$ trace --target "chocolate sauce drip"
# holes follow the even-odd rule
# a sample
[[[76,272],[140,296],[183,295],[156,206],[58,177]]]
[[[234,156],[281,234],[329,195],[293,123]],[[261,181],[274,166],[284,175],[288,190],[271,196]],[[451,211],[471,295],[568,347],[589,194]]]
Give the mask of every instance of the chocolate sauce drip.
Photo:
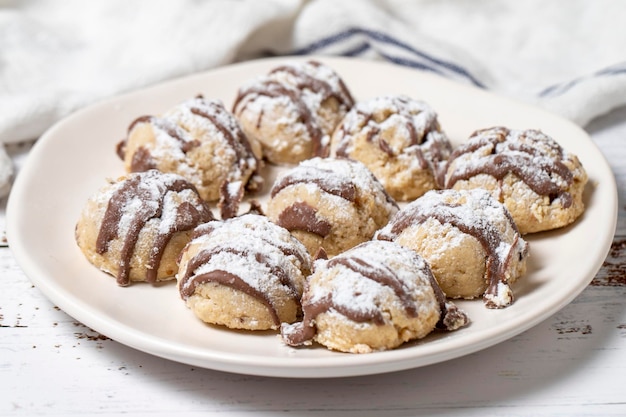
[[[331,97],[336,99],[340,104],[349,109],[353,106],[354,100],[343,82],[338,76],[337,79],[339,83],[340,91],[336,91],[331,84],[321,79],[309,75],[300,68],[293,66],[284,65],[275,68],[269,73],[272,74],[279,72],[286,72],[292,75],[296,80],[296,85],[298,89],[307,89],[316,93],[320,93],[323,97],[323,101]],[[321,63],[314,61],[308,61],[309,64],[320,67]]]
[[[389,233],[378,233],[377,239],[392,241],[396,239],[401,232],[410,226],[420,224],[429,219],[434,219],[443,225],[448,224],[473,237],[479,242],[487,254],[486,265],[486,280],[488,284],[485,295],[497,296],[499,283],[506,283],[505,273],[508,266],[509,256],[502,260],[498,254],[498,249],[502,242],[501,235],[497,228],[487,222],[482,222],[478,224],[471,219],[464,218],[455,213],[455,205],[440,203],[421,211],[420,207],[414,206],[413,210],[407,209],[410,205],[402,211],[398,212],[395,218],[390,223],[391,227]],[[487,304],[491,308],[495,306]]]
[[[301,68],[293,66],[279,66],[270,71],[269,75],[281,72],[290,73],[295,79],[295,88],[270,79],[266,80],[261,84],[240,90],[233,105],[233,112],[235,112],[240,102],[249,95],[261,95],[274,98],[279,97],[287,97],[295,106],[298,112],[300,121],[304,124],[310,136],[313,148],[312,155],[326,157],[329,149],[322,142],[323,133],[313,116],[312,111],[304,101],[301,95],[305,89],[322,95],[322,101],[332,98],[336,99],[340,106],[348,110],[354,105],[354,101],[348,89],[340,77],[336,76],[339,88],[338,90],[325,80],[309,75]],[[257,120],[257,127],[260,126],[264,111],[261,111]],[[318,67],[323,65],[316,61],[309,61],[308,64]],[[238,110],[239,114],[246,108],[247,102]]]
[[[299,121],[304,124],[310,137],[313,148],[313,156],[319,156],[323,151],[322,140],[323,134],[317,123],[316,123],[310,110],[303,100],[299,91],[281,84],[275,81],[267,80],[262,84],[258,84],[245,89],[240,90],[233,105],[233,112],[239,114],[245,110],[249,101],[244,103],[242,107],[237,111],[237,107],[242,100],[251,95],[265,96],[273,98],[287,97],[294,105],[297,110]]]
[[[274,184],[271,191],[271,198],[275,197],[280,191],[287,187],[298,184],[314,184],[319,187],[322,191],[342,198],[353,203],[356,199],[357,189],[355,184],[342,178],[337,177],[335,173],[331,170],[322,169],[313,167],[307,167],[301,166],[296,170],[292,171],[290,174],[286,175]]]
[[[235,152],[240,163],[245,163],[247,159],[253,157],[252,149],[247,137],[238,125],[221,105],[218,105],[214,102],[209,102],[204,101],[194,103],[191,107],[190,111],[194,114],[207,119],[221,132],[226,139],[229,145]],[[221,120],[231,120],[234,122],[226,127]]]
[[[163,209],[164,199],[168,192],[180,192],[186,189],[196,190],[191,184],[184,180],[178,179],[168,184],[161,181],[158,185],[158,195],[154,196],[151,187],[142,183],[144,175],[154,179],[158,174],[154,171],[149,171],[143,175],[136,175],[126,180],[112,196],[108,203],[96,241],[96,252],[102,254],[108,251],[110,242],[119,237],[120,232],[119,228],[123,215],[128,215],[127,204],[131,201],[140,201],[140,207],[133,209],[132,218],[128,230],[124,230],[124,239],[120,255],[119,269],[116,277],[119,285],[124,286],[129,284],[130,261],[140,234],[146,223],[151,219],[161,217]],[[199,223],[212,220],[212,215],[208,206],[203,206],[202,211],[190,204],[181,204],[177,211],[176,220],[166,232],[160,231],[153,243],[154,250],[150,252],[146,276],[148,282],[155,282],[157,273],[165,247],[175,233],[192,229]]]
[[[125,137],[124,139],[123,139],[117,143],[115,150],[117,155],[121,160],[125,160],[125,155],[127,140]]]
[[[397,116],[406,129],[409,135],[409,139],[407,148],[413,147],[413,152],[418,162],[421,169],[428,169],[430,166],[433,172],[435,168],[432,164],[436,164],[443,159],[443,149],[440,148],[445,144],[432,145],[432,162],[427,160],[422,151],[417,145],[421,145],[427,141],[430,133],[439,131],[439,125],[435,116],[429,117],[422,132],[418,132],[414,122],[415,115],[409,112],[409,106],[408,98],[400,96],[390,97],[393,107],[397,109],[396,112],[391,114]],[[392,158],[396,153],[386,140],[381,137],[381,126],[385,120],[376,120],[375,115],[371,112],[360,109],[354,110],[360,120],[359,124],[362,129],[367,129],[366,138],[368,142],[376,143],[381,150]],[[347,136],[348,133],[342,125],[338,130],[340,139],[339,144],[335,153],[338,157],[345,158],[350,158],[348,150],[350,143]]]
[[[417,317],[418,315],[416,303],[412,298],[410,293],[403,283],[392,270],[383,265],[375,266],[360,258],[343,256],[331,259],[327,264],[329,268],[337,265],[341,265],[361,275],[366,278],[376,282],[384,286],[390,287],[401,302],[406,313],[410,317]],[[370,318],[359,319],[355,316],[346,316],[355,321],[369,321]],[[371,320],[377,321],[372,316]]]
[[[391,157],[393,157],[395,156],[395,152],[393,150],[387,142],[387,141],[381,138],[378,143],[380,149],[385,153]]]
[[[359,115],[362,120],[360,124],[361,128],[368,128],[366,139],[367,142],[373,142],[380,132],[380,129],[375,124],[369,125],[369,123],[373,118],[373,113],[364,111],[358,108],[353,109],[352,111]],[[340,137],[339,144],[335,152],[336,156],[342,158],[349,158],[350,156],[348,150],[350,143],[347,139],[347,133],[343,123],[338,126],[338,137]]]
[[[272,240],[262,236],[257,237],[267,244],[275,247],[281,251],[286,256],[294,256],[300,263],[303,268],[307,267],[308,263],[307,259],[299,252],[295,250],[288,245],[276,240]],[[202,236],[209,235],[218,227],[226,223],[210,222],[196,227],[192,235],[192,240]]]
[[[380,325],[384,325],[384,318],[381,310],[374,310],[366,311],[353,309],[346,305],[335,303],[331,293],[312,303],[304,297],[302,304],[304,317],[302,322],[294,324],[291,331],[287,333],[283,332],[282,335],[286,343],[292,346],[298,346],[303,344],[307,341],[312,340],[316,332],[315,319],[321,314],[333,309],[351,320],[360,323],[370,322]],[[327,261],[326,266],[330,268],[341,265],[359,274],[365,278],[391,288],[400,301],[407,315],[414,318],[418,316],[417,306],[410,293],[395,273],[384,265],[376,266],[369,263],[361,258],[346,256],[340,256]],[[443,319],[445,308],[445,298],[439,289],[439,294],[435,291]]]
[[[186,299],[193,295],[198,284],[206,281],[199,281],[193,275],[194,271],[203,265],[208,263],[212,257],[219,253],[225,252],[242,257],[253,257],[256,263],[264,266],[269,269],[269,273],[279,279],[280,283],[284,286],[288,288],[292,297],[297,297],[298,291],[286,271],[272,263],[271,258],[262,253],[258,252],[253,253],[247,249],[239,249],[226,245],[219,245],[207,250],[202,250],[189,261],[185,272],[180,279],[180,291],[182,299]],[[192,280],[192,284],[188,285],[190,280]]]
[[[296,323],[292,325],[292,331],[288,332],[281,332],[281,335],[286,344],[290,346],[300,346],[313,339],[317,331],[314,319],[319,315],[329,310],[332,305],[332,300],[330,295],[327,296],[313,303],[307,302],[307,300],[303,298],[303,308],[305,311],[303,321]]]
[[[156,282],[158,270],[163,254],[167,245],[175,233],[192,229],[196,225],[203,222],[208,221],[213,219],[208,207],[201,212],[189,202],[183,202],[176,210],[176,221],[172,227],[165,234],[161,233],[156,235],[151,252],[149,257],[146,275],[146,281],[153,283]]]
[[[139,117],[132,121],[127,130],[127,136],[133,129],[137,124],[142,123],[149,123],[153,116],[145,115]],[[126,148],[127,142],[127,137],[122,140],[116,145],[116,154],[121,160],[125,159]]]
[[[317,217],[317,209],[304,202],[296,202],[282,211],[279,215],[277,222],[278,225],[290,231],[299,230],[315,234],[323,238],[327,236],[332,231],[332,224],[325,220]]]
[[[219,223],[213,222],[208,222],[198,226],[193,230],[191,238],[192,240],[205,235],[208,235],[213,232]]]
[[[230,147],[235,153],[240,168],[245,171],[248,167],[252,158],[255,162],[255,173],[259,172],[260,165],[252,150],[251,146],[246,136],[236,121],[219,102],[205,101],[200,94],[191,102],[189,110],[192,114],[209,120],[224,137]],[[186,153],[201,145],[200,140],[189,138],[189,132],[168,118],[152,116],[141,116],[133,121],[128,129],[129,134],[138,123],[150,123],[154,128],[162,131],[179,142],[181,151]],[[148,149],[141,147],[133,154],[130,172],[139,172],[156,168],[156,164]],[[117,145],[118,156],[123,159],[127,140],[124,140]],[[251,188],[259,185],[250,183]]]
[[[243,292],[260,301],[268,308],[275,325],[280,324],[277,310],[272,301],[265,293],[256,289],[236,275],[222,270],[215,270],[204,274],[192,275],[199,267],[210,262],[211,258],[217,254],[225,252],[238,256],[248,258],[267,268],[270,274],[276,277],[282,285],[288,288],[291,298],[300,306],[300,301],[298,297],[298,290],[286,271],[273,263],[271,257],[259,252],[253,252],[248,249],[240,249],[227,245],[220,245],[198,252],[188,263],[185,273],[181,276],[179,285],[181,297],[187,299],[193,295],[198,285],[210,282],[215,282]],[[285,252],[282,248],[276,245],[275,248]]]
[[[328,255],[324,248],[320,246],[317,251],[314,257],[314,260],[328,260]]]
[[[549,196],[551,201],[559,199],[564,208],[572,206],[573,198],[566,188],[573,182],[573,175],[571,171],[562,161],[563,149],[557,144],[546,140],[546,144],[560,157],[555,158],[547,155],[539,149],[528,144],[509,140],[510,129],[500,127],[489,130],[478,131],[470,137],[470,143],[457,148],[452,154],[447,163],[448,167],[452,166],[453,162],[462,155],[472,153],[484,147],[491,147],[491,153],[482,157],[470,167],[453,170],[445,180],[445,188],[452,188],[457,181],[466,180],[479,174],[487,174],[500,181],[508,174],[512,173],[527,185],[535,193],[542,196]],[[531,130],[522,133],[527,136],[537,135],[541,132]],[[552,178],[554,174],[562,179],[565,185],[560,185]],[[441,176],[447,175],[446,170],[442,170]]]
[[[186,132],[175,123],[168,119],[154,116],[141,116],[133,121],[128,128],[129,135],[136,125],[143,123],[147,123],[151,124],[153,128],[163,131],[169,136],[177,140],[180,144],[181,150],[185,153],[200,145],[199,140],[190,140]],[[138,148],[133,155],[130,166],[130,172],[141,172],[156,168],[156,163],[153,158],[148,149],[142,146]],[[125,140],[118,145],[117,150],[118,155],[124,160],[127,140]]]
[[[343,81],[343,79],[336,74],[338,84],[341,91],[345,99],[340,100],[348,109],[354,105],[354,100],[349,90]],[[318,61],[310,60],[308,64],[318,67],[324,65]]]
[[[272,318],[273,323],[277,326],[279,326],[281,322],[276,309],[266,295],[252,287],[238,276],[222,270],[214,270],[207,273],[198,275],[193,278],[191,286],[195,291],[195,287],[203,283],[213,282],[230,287],[238,291],[243,292],[264,304],[267,308]]]
[[[130,133],[134,128],[137,124],[144,123],[150,123],[154,117],[150,115],[144,115],[139,117],[138,117],[134,120],[131,123],[127,129],[127,133]]]
[[[142,172],[157,168],[156,162],[147,148],[143,146],[139,146],[135,151],[132,156],[130,167],[130,172]]]
[[[337,75],[336,75],[339,86],[340,89],[345,98],[342,102],[347,106],[351,107],[354,103],[354,100],[344,82],[343,82],[342,78]],[[308,63],[309,64],[316,67],[319,67],[323,65],[321,62],[314,60],[309,60]]]
[[[166,118],[154,116],[142,116],[133,121],[129,127],[128,132],[130,133],[135,126],[140,123],[150,123],[153,127],[162,131],[171,137],[177,140],[181,145],[181,150],[186,153],[192,149],[200,145],[200,141],[190,139],[186,131],[174,122]]]
[[[218,203],[218,206],[220,210],[220,215],[222,220],[226,220],[235,217],[238,213],[240,204],[243,198],[244,194],[244,190],[242,186],[238,187],[236,193],[231,193],[230,186],[229,188],[230,182],[224,181],[220,187],[220,199]]]
[[[439,322],[435,325],[439,329],[448,329],[447,320],[454,320],[455,318],[464,317],[466,321],[467,319],[464,313],[459,310],[455,305],[447,303],[447,300],[445,295],[435,278],[430,267],[426,267],[423,271],[427,277],[435,295],[436,300],[439,306],[441,312]]]

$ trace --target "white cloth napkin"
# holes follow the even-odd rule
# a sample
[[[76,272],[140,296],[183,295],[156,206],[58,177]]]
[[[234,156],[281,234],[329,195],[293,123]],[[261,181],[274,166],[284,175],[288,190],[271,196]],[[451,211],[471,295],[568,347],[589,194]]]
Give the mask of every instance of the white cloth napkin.
[[[626,3],[618,0],[473,0],[386,0],[209,0],[205,1],[131,0],[32,0],[16,1],[0,0],[0,142],[8,143],[36,138],[55,122],[79,108],[101,99],[167,79],[238,61],[270,55],[314,54],[352,56],[390,61],[422,71],[427,71],[538,105],[564,116],[583,126],[594,118],[626,103]],[[0,192],[3,180],[0,167]]]

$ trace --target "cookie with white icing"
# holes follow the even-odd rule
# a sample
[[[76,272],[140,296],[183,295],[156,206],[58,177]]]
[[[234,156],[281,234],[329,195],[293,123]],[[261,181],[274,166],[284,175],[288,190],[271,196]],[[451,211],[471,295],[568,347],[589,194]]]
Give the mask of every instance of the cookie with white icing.
[[[142,116],[133,121],[128,129],[128,137],[118,145],[118,154],[123,159],[127,172],[137,172],[152,169],[180,174],[195,185],[203,198],[208,201],[214,201],[220,198],[220,190],[224,183],[240,183],[248,189],[255,190],[260,187],[260,177],[256,174],[260,167],[247,138],[237,120],[223,105],[221,101],[197,97],[181,103],[159,116]]]
[[[353,104],[352,96],[340,76],[328,66],[316,61],[290,62],[272,69],[268,74],[251,80],[240,88],[233,106],[233,112],[237,117],[246,133],[267,160],[276,164],[295,164],[303,160],[316,156],[326,156],[331,135],[336,126]]]
[[[287,229],[302,242],[313,257],[321,247],[329,256],[333,256],[372,238],[376,230],[385,225],[393,214],[397,211],[397,205],[370,171],[361,162],[344,159],[322,158],[314,158],[302,162],[277,178],[270,192],[270,199],[267,205],[267,214],[272,221]]]
[[[426,103],[400,94],[390,96],[381,96],[357,103],[346,115],[333,134],[331,144],[331,156],[354,159],[363,163],[370,169],[383,185],[391,196],[398,201],[410,201],[437,187],[436,178],[438,171],[452,151],[451,142],[441,129],[436,112]]]
[[[525,273],[528,254],[528,244],[522,238],[506,207],[493,198],[486,190],[450,190],[430,191],[406,206],[382,229],[376,233],[376,239],[394,241],[415,251],[425,258],[444,293],[449,297],[471,299],[482,296],[487,308],[504,308],[514,301],[511,285]]]
[[[464,189],[480,188],[489,190],[492,195],[507,207],[522,234],[549,230],[565,226],[575,221],[584,211],[583,194],[588,178],[587,174],[577,157],[560,146],[553,138],[538,130],[514,130],[503,127],[496,127],[474,132],[466,143],[455,150],[449,159],[441,180],[441,186],[445,188]]]
[[[197,227],[191,241],[181,253],[177,278],[180,295],[187,305],[199,319],[207,323],[225,326],[234,329],[257,330],[278,329],[282,322],[293,322],[302,315],[300,302],[305,280],[311,269],[311,259],[303,245],[286,230],[269,221],[266,217],[255,214],[246,214],[223,222],[213,221]]]
[[[88,199],[81,213],[75,229],[76,242],[87,259],[98,268],[116,277],[119,286],[125,286],[134,281],[154,282],[173,279],[178,267],[176,262],[180,252],[190,239],[192,231],[197,225],[213,219],[210,208],[201,198],[193,185],[179,175],[150,170],[142,173],[132,173],[111,181]]]
[[[437,327],[453,331],[469,323],[466,314],[447,301],[433,277],[427,263],[413,251],[392,242],[370,241],[359,245],[329,260],[316,260],[314,274],[309,278],[302,300],[304,315],[303,321],[290,325],[284,324],[281,329],[283,341],[290,346],[308,345],[317,342],[333,350],[355,353],[367,353],[395,348],[408,341],[425,337]]]

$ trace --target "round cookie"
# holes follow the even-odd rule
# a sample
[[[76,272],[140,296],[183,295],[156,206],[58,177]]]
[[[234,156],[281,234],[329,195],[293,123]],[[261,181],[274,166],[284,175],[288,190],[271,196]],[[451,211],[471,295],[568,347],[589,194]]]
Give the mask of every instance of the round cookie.
[[[490,191],[492,195],[507,207],[522,234],[549,230],[565,226],[575,221],[584,212],[583,192],[588,179],[587,174],[576,156],[566,151],[552,138],[537,130],[513,130],[503,127],[495,127],[474,132],[466,143],[454,151],[448,161],[440,182],[443,188],[466,189],[481,188]]]
[[[333,256],[360,243],[371,239],[377,229],[385,225],[389,219],[397,210],[397,205],[372,174],[361,162],[344,159],[314,158],[302,162],[279,177],[272,187],[267,207],[267,215],[274,222],[287,229],[306,246],[311,255],[315,255],[321,247],[329,256]]]
[[[233,106],[233,112],[237,117],[249,138],[257,143],[266,159],[274,164],[294,164],[314,156],[326,156],[331,135],[336,126],[354,103],[351,94],[338,74],[328,66],[315,61],[288,63],[273,69],[266,75],[252,80],[240,88]]]
[[[223,222],[213,221],[197,227],[191,241],[181,253],[179,272],[177,276],[179,290],[182,298],[197,317],[207,323],[221,325],[234,329],[259,330],[278,329],[282,322],[292,322],[301,316],[300,300],[303,290],[305,278],[311,271],[311,259],[305,248],[286,230],[270,222],[266,217],[255,214],[246,214]]]
[[[415,251],[425,258],[444,293],[449,297],[471,299],[482,295],[487,308],[503,308],[513,303],[513,293],[510,285],[525,273],[528,253],[528,244],[521,237],[506,207],[493,198],[486,190],[432,190],[400,210],[385,227],[377,232],[375,239],[394,241]]]
[[[160,116],[142,116],[133,121],[128,129],[128,137],[118,145],[118,154],[124,161],[127,172],[137,172],[149,169],[157,169],[163,172],[172,172],[183,176],[195,185],[203,199],[215,202],[220,196],[220,189],[224,183],[240,183],[252,191],[260,187],[260,177],[256,174],[260,166],[244,133],[234,116],[228,112],[220,101],[197,97],[181,103]]]
[[[437,173],[441,166],[450,155],[452,147],[448,138],[442,131],[435,112],[427,103],[402,95],[382,96],[358,103],[346,115],[333,134],[331,144],[331,156],[354,159],[364,163],[374,174],[392,197],[398,201],[410,201],[435,188]]]
[[[308,280],[302,300],[304,315],[303,321],[291,325],[283,324],[281,332],[284,343],[293,346],[310,345],[314,341],[334,350],[355,353],[366,353],[394,348],[408,341],[425,337],[437,327],[453,330],[466,325],[469,321],[466,315],[452,304],[445,301],[445,297],[437,285],[426,262],[414,252],[392,242],[370,241],[359,245],[329,260],[316,260],[314,273]]]
[[[200,197],[194,186],[181,176],[150,170],[145,172],[129,174],[109,183],[89,198],[81,213],[75,229],[76,242],[88,260],[98,268],[116,277],[118,285],[125,286],[134,281],[154,282],[173,279],[177,269],[177,256],[190,239],[192,231],[197,225],[213,219],[210,208]]]

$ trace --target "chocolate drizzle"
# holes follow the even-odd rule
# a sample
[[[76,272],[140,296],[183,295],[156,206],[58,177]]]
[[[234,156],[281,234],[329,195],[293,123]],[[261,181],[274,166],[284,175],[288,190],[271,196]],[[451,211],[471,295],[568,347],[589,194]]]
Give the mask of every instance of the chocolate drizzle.
[[[332,224],[322,218],[318,218],[317,213],[317,209],[304,202],[296,202],[283,210],[279,215],[277,223],[279,226],[283,227],[291,232],[298,230],[315,234],[323,238],[329,235],[332,229]]]
[[[185,274],[181,278],[181,295],[185,300],[193,294],[198,284],[198,276],[195,276],[191,285],[188,281],[194,271],[202,265],[208,263],[212,257],[219,253],[225,252],[242,257],[250,257],[254,258],[255,262],[268,268],[271,274],[277,277],[281,284],[289,288],[292,296],[296,297],[298,293],[295,287],[284,269],[282,269],[272,263],[271,258],[265,254],[258,252],[254,252],[248,249],[235,248],[230,245],[216,245],[207,250],[200,251],[195,257],[188,262]]]
[[[130,262],[141,232],[149,220],[161,218],[163,214],[164,200],[169,192],[178,192],[195,189],[189,182],[177,176],[173,178],[160,173],[154,170],[132,175],[122,183],[110,198],[100,228],[96,242],[96,253],[103,254],[107,252],[111,241],[120,237],[124,240],[120,253],[119,268],[116,277],[119,285],[124,286],[130,284]],[[146,281],[155,282],[157,278],[157,273],[165,248],[175,233],[192,229],[200,223],[213,219],[210,208],[198,197],[199,207],[187,202],[183,202],[176,208],[175,219],[165,231],[160,229],[154,239],[149,256],[146,277]],[[131,217],[125,230],[120,230],[123,217]]]
[[[157,164],[150,152],[146,147],[140,145],[135,151],[132,156],[130,167],[130,172],[141,172],[146,171],[157,168]]]
[[[344,256],[342,257],[336,257],[328,261],[327,266],[331,268],[337,265],[341,265],[361,275],[366,278],[384,286],[391,288],[401,303],[406,313],[410,317],[417,317],[418,315],[416,302],[412,299],[410,292],[393,271],[384,265],[374,265],[358,257]],[[359,322],[372,321],[378,324],[384,324],[384,319],[380,311],[372,312],[362,312],[352,311],[347,314],[342,312],[347,317],[354,321]],[[333,308],[338,308],[334,304]]]
[[[223,136],[227,146],[235,153],[236,162],[234,167],[238,168],[241,177],[252,170],[253,173],[245,187],[252,189],[260,187],[258,173],[260,169],[260,165],[245,134],[234,117],[224,107],[220,101],[214,100],[207,100],[200,96],[181,104],[177,109],[186,110],[195,116],[208,120],[213,127]],[[134,120],[128,128],[128,137],[138,124],[149,123],[154,130],[162,132],[177,142],[181,151],[185,154],[202,145],[202,137],[193,137],[191,132],[181,123],[176,112],[170,112],[162,116],[142,116]],[[158,168],[157,160],[153,156],[147,147],[139,146],[132,155],[130,166],[130,172],[139,172]],[[117,144],[117,152],[121,159],[125,158],[128,138]]]
[[[249,159],[254,157],[251,146],[244,132],[236,121],[221,104],[218,105],[216,101],[196,100],[190,107],[191,113],[209,120],[222,134],[231,148],[235,151],[239,163],[246,165]],[[256,163],[258,169],[258,163]],[[241,168],[245,169],[245,166]]]
[[[315,336],[317,330],[316,321],[319,315],[330,311],[334,311],[357,323],[370,323],[376,325],[383,325],[388,321],[385,317],[386,308],[375,303],[367,308],[357,308],[359,293],[357,288],[342,286],[329,290],[316,294],[307,287],[302,301],[303,321],[283,327],[282,336],[287,345],[298,346],[309,343]],[[385,247],[377,247],[381,242],[367,242],[350,251],[328,260],[321,261],[324,269],[321,273],[325,273],[332,268],[340,267],[357,274],[360,278],[378,283],[381,288],[391,289],[408,318],[419,318],[418,303],[411,289],[385,261],[377,262],[365,259],[368,253],[365,249],[374,251],[379,250],[386,251]],[[411,274],[421,274],[432,288],[441,314],[436,327],[443,329],[450,330],[466,325],[469,321],[466,315],[452,304],[447,302],[444,295],[433,276],[427,264],[416,254],[407,249],[394,245],[396,250],[402,250],[410,253],[411,258],[405,258],[407,268],[411,269]],[[346,297],[354,295],[354,303],[348,302]],[[334,280],[342,280],[345,276],[334,276]],[[382,257],[397,255],[395,251]],[[355,294],[344,294],[345,291],[353,291]],[[327,288],[325,283],[320,288]]]
[[[505,246],[501,233],[494,225],[485,219],[480,220],[474,217],[463,216],[457,209],[461,206],[457,204],[448,204],[443,201],[439,201],[427,206],[418,204],[408,205],[395,216],[386,227],[377,234],[376,238],[380,240],[394,241],[406,228],[423,223],[430,219],[434,219],[443,225],[448,224],[473,237],[480,243],[486,254],[486,281],[488,285],[484,295],[485,304],[489,308],[496,308],[503,307],[493,303],[489,298],[498,296],[501,284],[507,285],[506,272],[513,250],[519,242],[519,233],[516,226],[507,211],[503,207],[503,213],[507,214],[507,218],[516,235],[515,241],[506,256],[502,256],[498,251]]]
[[[333,97],[342,105],[348,109],[354,105],[354,101],[349,91],[340,77],[335,77],[339,87],[338,91],[329,83],[319,78],[314,77],[306,73],[300,68],[289,65],[285,65],[274,68],[269,74],[274,74],[280,72],[286,72],[292,75],[296,80],[296,87],[301,90],[306,89],[310,90],[316,93],[321,93],[323,101]],[[315,67],[319,67],[324,65],[316,61],[309,61],[306,63]]]
[[[312,143],[314,156],[320,156],[322,151],[322,140],[323,134],[320,128],[313,118],[311,111],[304,101],[299,91],[291,87],[286,86],[276,81],[270,80],[266,80],[264,83],[255,85],[239,91],[237,96],[233,105],[233,112],[240,115],[246,108],[249,101],[246,101],[241,107],[237,108],[240,102],[249,96],[257,95],[258,96],[265,96],[273,98],[287,97],[297,110],[299,122],[304,123]],[[262,115],[260,115],[256,125],[260,125]]]
[[[278,249],[286,256],[294,256],[303,266],[307,266],[309,263],[305,255],[295,249],[290,245],[277,239],[271,239],[270,237],[259,234],[255,236],[262,241],[265,245],[272,246]],[[195,229],[192,235],[192,239],[211,234],[221,223],[208,222],[200,225]]]
[[[212,282],[227,286],[236,290],[243,292],[264,304],[267,308],[272,318],[273,323],[277,326],[280,325],[280,321],[276,307],[272,303],[270,299],[262,292],[251,286],[239,277],[238,276],[223,270],[216,269],[206,273],[194,276],[194,277],[189,286],[193,291],[199,285],[205,283]]]
[[[220,187],[220,199],[218,203],[218,207],[220,211],[220,216],[223,221],[234,217],[238,214],[240,204],[243,199],[244,194],[244,190],[241,182],[230,183],[225,180]]]
[[[209,282],[213,282],[228,286],[236,290],[241,291],[254,298],[260,301],[268,308],[274,324],[278,326],[280,322],[277,311],[270,297],[265,293],[256,289],[238,276],[232,273],[218,269],[214,269],[206,273],[202,273],[197,275],[193,275],[194,271],[200,266],[210,262],[211,258],[217,254],[223,252],[227,252],[234,255],[244,257],[253,257],[256,263],[269,269],[269,273],[277,277],[282,285],[290,289],[290,295],[299,305],[298,294],[297,290],[285,271],[272,263],[269,257],[261,253],[252,253],[246,250],[237,249],[230,246],[215,246],[208,250],[200,251],[195,257],[191,259],[187,265],[185,273],[180,278],[180,293],[182,298],[186,300],[195,292],[198,286]]]
[[[316,332],[315,319],[321,314],[333,310],[353,321],[359,323],[365,323],[369,322],[378,325],[383,325],[385,321],[382,311],[378,309],[366,310],[362,309],[358,310],[344,303],[340,303],[333,301],[332,292],[312,302],[307,296],[303,298],[302,305],[304,317],[302,322],[296,323],[291,332],[283,332],[283,337],[287,344],[294,346],[302,345],[313,338]],[[376,282],[382,286],[391,288],[402,305],[407,315],[414,318],[418,316],[417,306],[410,293],[403,283],[393,271],[384,265],[373,265],[360,257],[345,255],[340,255],[326,262],[326,268],[332,268],[336,266],[341,266],[359,274],[364,278]]]
[[[313,166],[300,165],[295,169],[291,170],[288,174],[277,180],[271,190],[271,197],[274,198],[279,192],[288,187],[300,184],[313,184],[325,193],[339,197],[349,202],[355,202],[357,198],[357,187],[355,183],[331,170]],[[316,208],[304,202],[296,202],[285,208],[279,215],[276,223],[290,231],[299,230],[315,234],[323,238],[329,235],[332,229],[332,223],[325,219],[320,217]]]
[[[128,135],[139,124],[146,123],[150,124],[153,128],[162,131],[172,138],[176,139],[180,144],[180,148],[185,154],[201,144],[198,140],[190,138],[188,133],[174,122],[166,118],[154,116],[141,116],[133,121],[128,128]],[[132,157],[130,167],[130,172],[141,172],[157,168],[156,163],[149,150],[142,146],[137,148]],[[126,149],[127,139],[118,146],[118,155],[124,160]]]
[[[390,157],[394,157],[400,153],[410,151],[418,161],[420,168],[435,170],[437,164],[450,152],[448,140],[430,144],[430,157],[426,156],[421,148],[429,139],[431,134],[440,131],[436,115],[431,109],[425,108],[420,112],[416,112],[412,105],[412,100],[407,97],[400,95],[377,98],[370,103],[357,104],[346,117],[346,121],[337,128],[334,140],[339,140],[335,152],[337,156],[343,158],[350,158],[350,148],[352,137],[356,132],[348,126],[356,123],[357,129],[366,131],[366,141],[376,144],[381,151]],[[408,140],[403,149],[394,149],[382,136],[384,123],[391,117],[395,117],[396,124],[403,126],[408,134]],[[378,106],[379,101],[386,104],[392,111],[383,112],[384,117],[377,116],[375,107],[367,108],[371,106]],[[416,125],[418,113],[425,117],[425,121],[420,126]]]
[[[300,262],[301,273],[309,273],[310,261],[304,248],[299,252],[297,248],[289,247],[287,243],[278,238],[272,238],[271,234],[255,228],[249,221],[243,220],[240,239],[236,244],[226,237],[216,238],[212,234],[224,227],[228,228],[231,222],[239,222],[244,216],[222,223],[210,222],[198,227],[192,241],[203,246],[186,262],[182,263],[178,278],[181,298],[186,300],[194,294],[199,286],[211,282],[226,286],[249,295],[266,306],[275,326],[281,325],[275,298],[267,287],[275,278],[287,293],[288,297],[294,301],[300,310],[300,293],[288,267],[289,261],[286,257],[295,256]],[[251,276],[246,277],[246,273],[231,269],[230,264],[232,259],[238,259],[236,268],[250,269]],[[196,240],[205,236],[209,238],[201,242]],[[276,252],[282,253],[283,257],[277,257]],[[267,221],[273,228],[278,228]],[[257,218],[262,216],[248,215]]]
[[[336,79],[339,88],[337,89],[330,83],[323,79],[307,74],[303,67],[287,65],[274,68],[265,79],[249,87],[240,89],[232,107],[233,114],[241,114],[247,107],[248,103],[255,100],[255,96],[264,96],[272,98],[287,98],[294,106],[297,112],[299,121],[304,124],[310,138],[312,146],[312,156],[327,156],[327,147],[322,140],[325,135],[331,132],[323,132],[315,118],[315,109],[311,109],[304,98],[303,91],[307,90],[322,95],[322,102],[330,98],[335,98],[341,106],[348,110],[353,106],[354,101],[342,80],[335,73],[332,77]],[[294,79],[293,85],[275,80],[273,75],[282,72],[290,74]],[[260,126],[264,112],[260,111],[257,121],[257,127]],[[321,67],[320,62],[310,61],[306,65]]]
[[[456,182],[468,179],[479,174],[487,174],[500,181],[510,173],[514,175],[526,184],[536,194],[549,197],[551,203],[558,199],[564,208],[571,207],[573,200],[571,194],[566,190],[573,180],[573,175],[570,169],[563,163],[564,151],[557,143],[539,131],[531,130],[520,132],[520,139],[516,140],[512,137],[515,132],[503,127],[497,127],[474,132],[466,144],[456,149],[452,154],[447,163],[447,169],[442,171],[440,183],[447,188],[452,188]],[[459,162],[459,158],[469,154],[475,154],[470,164]],[[547,147],[552,155],[541,149]],[[480,154],[475,152],[485,148]],[[524,143],[524,139],[532,143]],[[533,146],[533,141],[538,146]]]
[[[354,202],[356,198],[357,188],[355,184],[337,175],[333,170],[301,165],[300,166],[278,180],[273,186],[271,190],[271,197],[273,198],[283,189],[293,185],[302,184],[314,184],[326,193],[340,197],[347,201]]]

